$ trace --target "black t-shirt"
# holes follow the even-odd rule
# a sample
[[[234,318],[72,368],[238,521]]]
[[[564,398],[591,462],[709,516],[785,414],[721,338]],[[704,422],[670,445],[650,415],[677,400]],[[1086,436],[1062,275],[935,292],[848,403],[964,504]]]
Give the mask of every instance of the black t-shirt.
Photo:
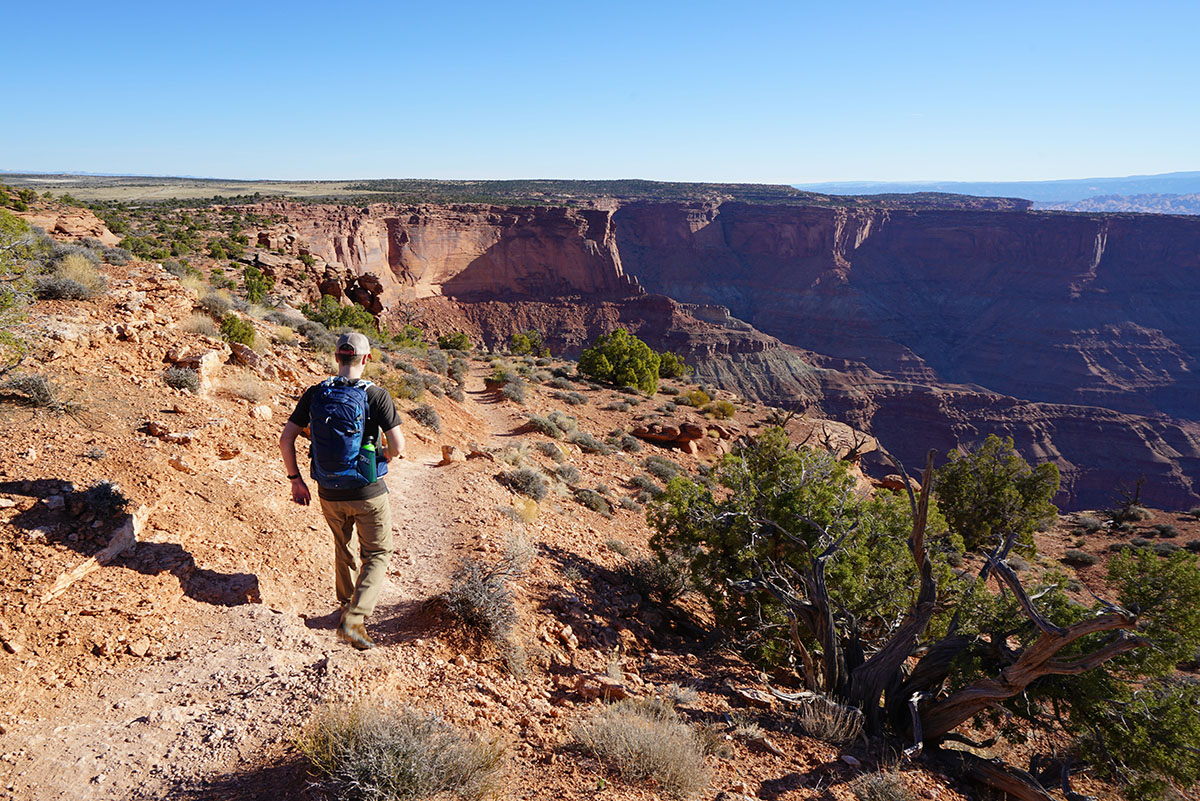
[[[364,439],[364,443],[373,443],[379,447],[382,433],[400,426],[401,420],[389,393],[381,387],[372,384],[367,387],[367,412]],[[387,493],[387,488],[382,476],[377,481],[360,488],[344,490],[329,489],[318,486],[318,493],[321,498],[333,501],[367,500]],[[320,384],[309,387],[303,394],[288,420],[303,429],[309,426],[312,399]]]

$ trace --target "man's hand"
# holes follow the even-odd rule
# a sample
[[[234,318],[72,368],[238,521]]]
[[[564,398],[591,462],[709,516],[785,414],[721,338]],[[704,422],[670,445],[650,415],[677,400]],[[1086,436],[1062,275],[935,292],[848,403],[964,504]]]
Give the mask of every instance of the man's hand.
[[[291,481],[292,500],[296,503],[303,506],[308,506],[311,502],[311,496],[310,492],[302,478],[296,478]]]

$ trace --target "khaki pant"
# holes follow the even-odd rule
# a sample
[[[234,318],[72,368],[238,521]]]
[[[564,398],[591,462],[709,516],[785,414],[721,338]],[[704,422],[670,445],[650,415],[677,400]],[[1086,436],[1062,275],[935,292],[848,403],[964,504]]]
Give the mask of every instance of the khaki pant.
[[[334,537],[335,555],[335,586],[337,598],[344,610],[343,622],[348,625],[362,623],[373,611],[384,582],[393,547],[389,494],[384,494],[376,498],[356,501],[332,501],[320,498],[321,509]],[[357,528],[357,549],[359,553],[355,554],[355,528]]]

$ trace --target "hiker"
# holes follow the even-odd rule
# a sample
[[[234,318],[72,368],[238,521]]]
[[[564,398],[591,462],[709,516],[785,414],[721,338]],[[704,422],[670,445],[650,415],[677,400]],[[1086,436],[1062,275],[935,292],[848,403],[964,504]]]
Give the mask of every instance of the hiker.
[[[310,437],[311,477],[317,482],[321,509],[334,537],[336,595],[342,611],[337,637],[362,651],[374,646],[365,629],[365,619],[372,613],[385,578],[393,547],[388,490],[383,478],[390,460],[405,455],[399,417],[389,392],[360,377],[370,357],[370,343],[362,333],[345,333],[338,339],[335,354],[339,374],[305,390],[282,432],[279,445],[291,484],[292,500],[306,506],[312,498],[298,466],[294,440],[303,433]],[[355,550],[355,527],[361,565]]]

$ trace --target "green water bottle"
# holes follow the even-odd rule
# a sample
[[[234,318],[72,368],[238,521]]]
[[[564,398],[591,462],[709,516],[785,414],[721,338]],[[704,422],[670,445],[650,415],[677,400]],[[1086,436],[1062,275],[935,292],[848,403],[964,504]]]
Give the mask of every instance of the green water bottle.
[[[378,478],[377,473],[376,448],[374,442],[368,442],[362,446],[359,459],[363,462],[360,471],[364,478],[370,483],[374,483]]]

